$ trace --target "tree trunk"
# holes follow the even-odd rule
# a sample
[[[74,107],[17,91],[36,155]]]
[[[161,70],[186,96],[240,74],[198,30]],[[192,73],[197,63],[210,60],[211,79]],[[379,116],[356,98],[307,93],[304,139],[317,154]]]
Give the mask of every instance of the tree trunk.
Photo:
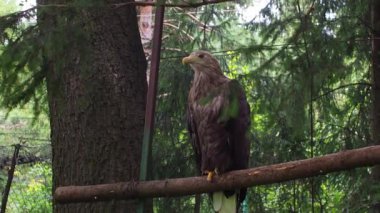
[[[79,28],[73,32],[79,30],[83,31],[85,37],[84,41],[78,41],[75,34],[70,38],[63,38],[76,41],[69,42],[64,54],[57,52],[46,56],[47,60],[47,83],[51,128],[51,136],[53,155],[53,191],[59,186],[78,185],[87,185],[137,180],[139,176],[139,164],[141,156],[141,144],[143,136],[144,114],[146,95],[146,63],[138,29],[135,7],[130,6],[114,9],[104,6],[103,7],[79,9],[73,13],[65,13],[58,9],[49,15],[55,14],[55,29],[59,29],[62,22],[67,21],[68,25],[62,27],[69,27],[78,22]],[[60,204],[54,202],[54,212],[135,212],[136,201],[113,200],[94,203]],[[47,17],[39,20],[50,22]],[[51,4],[55,2],[50,0],[44,2]],[[82,47],[75,44],[83,42]],[[63,20],[57,22],[58,17]],[[62,31],[70,31],[69,28]]]
[[[373,140],[375,144],[380,145],[380,39],[380,0],[372,0],[372,24],[373,28],[372,37],[372,58],[373,80],[372,94],[373,96],[373,113],[372,134]],[[378,165],[373,168],[372,175],[372,180],[373,182],[371,192],[372,212],[380,213],[380,192],[378,191],[378,187],[380,183],[380,165]]]

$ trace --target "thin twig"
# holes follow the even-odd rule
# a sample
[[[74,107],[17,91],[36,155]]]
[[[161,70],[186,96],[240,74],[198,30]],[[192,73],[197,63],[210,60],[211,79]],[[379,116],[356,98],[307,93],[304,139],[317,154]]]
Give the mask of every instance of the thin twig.
[[[347,87],[362,85],[361,86],[371,87],[372,85],[372,84],[364,82],[356,82],[358,83],[354,83],[342,85],[333,89],[332,89],[329,91],[314,98],[313,97],[313,101],[315,101],[334,92],[338,90],[343,89]]]

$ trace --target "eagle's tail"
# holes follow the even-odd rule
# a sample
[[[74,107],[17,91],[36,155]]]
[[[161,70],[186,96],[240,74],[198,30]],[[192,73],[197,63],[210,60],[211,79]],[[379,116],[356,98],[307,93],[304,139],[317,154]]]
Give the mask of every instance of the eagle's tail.
[[[235,193],[227,197],[224,192],[220,191],[222,192],[215,192],[212,194],[213,206],[215,212],[222,213],[236,213],[237,211],[237,194]]]

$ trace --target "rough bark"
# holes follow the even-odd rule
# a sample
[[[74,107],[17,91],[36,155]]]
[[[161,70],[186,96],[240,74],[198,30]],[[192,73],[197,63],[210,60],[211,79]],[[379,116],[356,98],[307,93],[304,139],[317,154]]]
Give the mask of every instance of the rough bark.
[[[74,18],[67,16],[67,23],[74,23],[79,20],[78,30],[82,30],[88,36],[83,42],[83,47],[76,45],[68,46],[65,53],[54,52],[46,57],[48,99],[50,114],[52,148],[53,156],[53,190],[59,186],[99,184],[138,180],[139,176],[139,164],[141,156],[141,143],[143,136],[144,113],[146,92],[146,63],[138,29],[135,7],[126,7],[115,9],[101,7],[78,10],[68,13],[63,13],[58,9],[45,18],[41,17],[40,22],[54,20],[51,14],[58,14],[62,16],[74,14]],[[135,212],[136,201],[122,201],[118,200],[93,203],[62,204],[54,203],[54,212]],[[61,19],[54,27],[58,28]],[[76,37],[64,39],[70,39],[75,41]],[[50,0],[44,3],[55,3]]]
[[[351,169],[358,167],[370,166],[375,165],[380,163],[380,146],[373,146],[364,148],[337,153],[315,158],[255,168],[234,171],[215,177],[212,183],[208,182],[205,177],[195,177],[139,182],[128,182],[90,186],[73,186],[61,187],[57,189],[54,195],[54,199],[58,202],[90,202],[113,199],[130,199],[146,197],[159,197],[180,196],[232,189],[262,185],[321,175],[333,172]]]
[[[372,61],[373,83],[372,89],[373,105],[373,113],[372,134],[373,140],[375,145],[380,145],[380,0],[372,0],[372,27],[373,25],[372,34]],[[376,185],[380,184],[380,165],[378,165],[373,168],[372,173],[372,177],[373,185],[371,193],[371,211],[373,212],[380,213],[380,193]]]

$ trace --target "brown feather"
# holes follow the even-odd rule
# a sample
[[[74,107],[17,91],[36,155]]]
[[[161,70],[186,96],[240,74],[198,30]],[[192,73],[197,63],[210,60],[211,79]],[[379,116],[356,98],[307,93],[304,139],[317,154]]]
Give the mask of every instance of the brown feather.
[[[249,141],[246,136],[250,123],[250,110],[243,90],[237,81],[230,79],[223,75],[218,62],[212,55],[204,51],[197,51],[184,59],[184,62],[189,63],[194,72],[194,79],[192,83],[188,98],[188,126],[193,146],[196,156],[197,165],[201,172],[217,170],[220,174],[228,171],[247,168],[249,157]],[[239,197],[240,202],[245,198],[246,189],[241,189]],[[235,102],[238,107],[232,107]],[[229,109],[232,109],[231,113]]]

